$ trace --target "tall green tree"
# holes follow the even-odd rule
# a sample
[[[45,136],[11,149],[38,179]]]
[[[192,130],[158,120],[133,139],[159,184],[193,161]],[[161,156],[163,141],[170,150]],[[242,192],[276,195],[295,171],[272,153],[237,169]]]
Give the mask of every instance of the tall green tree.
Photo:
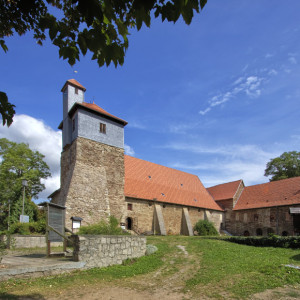
[[[45,179],[51,176],[48,165],[44,161],[44,155],[36,151],[31,150],[27,144],[23,143],[16,143],[3,138],[0,141],[0,212],[2,215],[0,219],[1,225],[5,227],[7,222],[9,203],[11,207],[11,212],[12,222],[18,221],[22,208],[23,191],[22,180],[26,178],[28,185],[25,189],[25,196],[26,200],[25,209],[25,214],[29,215],[32,221],[35,217],[37,212],[31,198],[37,198],[39,193],[45,189],[45,185],[41,183],[41,179]]]
[[[186,24],[190,24],[195,13],[199,13],[205,6],[207,0],[91,0],[1,0],[0,4],[0,45],[4,51],[9,51],[4,39],[15,34],[22,35],[29,31],[33,31],[36,42],[41,45],[48,35],[52,43],[59,48],[59,56],[68,60],[69,65],[73,65],[80,60],[80,54],[84,55],[89,51],[93,54],[92,59],[97,61],[99,66],[108,65],[113,62],[116,67],[123,64],[126,51],[129,45],[128,41],[129,29],[134,28],[140,30],[143,24],[150,28],[152,18],[159,18],[163,21],[176,22],[181,16]],[[14,105],[8,102],[5,92],[0,92],[0,114],[2,114],[3,125],[13,123]]]
[[[293,177],[300,176],[300,152],[294,151],[290,151],[292,152],[285,152],[279,157],[270,160],[267,164],[265,171],[265,176],[272,176],[270,180],[270,181],[274,181]]]

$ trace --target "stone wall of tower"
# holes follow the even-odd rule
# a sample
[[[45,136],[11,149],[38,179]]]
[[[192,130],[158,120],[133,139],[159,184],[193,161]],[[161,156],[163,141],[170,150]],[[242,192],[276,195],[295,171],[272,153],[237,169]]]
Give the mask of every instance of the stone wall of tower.
[[[61,159],[61,189],[59,195],[55,201],[55,203],[66,207],[66,226],[71,229],[71,222],[70,218],[74,216],[83,218],[81,225],[97,223],[102,219],[106,219],[111,215],[117,217],[120,221],[124,221],[125,198],[124,195],[124,149],[111,146],[80,137],[78,137],[73,143],[62,152]]]

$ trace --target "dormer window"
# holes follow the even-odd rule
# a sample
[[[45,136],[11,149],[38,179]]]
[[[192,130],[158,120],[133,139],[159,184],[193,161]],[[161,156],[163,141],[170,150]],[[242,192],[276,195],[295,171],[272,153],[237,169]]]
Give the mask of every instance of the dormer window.
[[[100,123],[100,125],[99,129],[100,133],[106,134],[106,124],[102,123]]]
[[[75,94],[78,94],[78,89],[79,88],[75,87]]]

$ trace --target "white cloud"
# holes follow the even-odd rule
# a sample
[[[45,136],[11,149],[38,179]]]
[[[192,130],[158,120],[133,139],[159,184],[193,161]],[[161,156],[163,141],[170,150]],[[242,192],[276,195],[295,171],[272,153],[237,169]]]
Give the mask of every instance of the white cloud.
[[[134,149],[130,146],[125,144],[124,146],[125,154],[132,156],[136,155],[135,154],[135,153]]]
[[[270,58],[274,56],[273,54],[269,53],[268,52],[265,56],[265,58]]]
[[[204,115],[210,111],[214,107],[224,104],[230,100],[234,98],[239,94],[241,93],[245,93],[248,97],[252,98],[259,97],[261,93],[261,91],[260,87],[264,79],[264,78],[256,76],[249,76],[245,78],[244,77],[240,77],[234,81],[232,85],[233,87],[228,91],[214,96],[208,101],[209,105],[206,109],[199,111],[199,115]]]
[[[52,177],[42,182],[46,185],[46,189],[41,193],[38,198],[45,199],[54,191],[60,187],[60,156],[62,148],[61,143],[61,132],[53,130],[52,128],[48,126],[41,120],[36,119],[27,115],[15,115],[14,121],[10,127],[2,126],[0,128],[0,138],[6,138],[9,140],[20,143],[21,142],[28,143],[30,148],[33,150],[37,150],[45,156],[45,160],[49,167],[52,175]]]
[[[297,61],[295,57],[289,57],[289,59],[288,59],[291,64],[297,64]]]
[[[205,110],[201,111],[199,111],[200,116],[201,115],[204,115],[210,111],[211,109],[211,107],[206,108]]]
[[[146,127],[142,124],[136,121],[129,121],[127,126],[132,128],[141,129],[146,129]]]
[[[270,71],[269,69],[268,75],[277,75],[278,73],[275,69],[271,69]]]
[[[243,179],[247,185],[263,182],[267,182],[268,180],[264,175],[266,164],[270,159],[279,156],[281,152],[279,150],[267,151],[255,145],[242,145],[238,144],[226,145],[219,147],[203,147],[202,145],[194,144],[174,143],[164,146],[164,148],[199,154],[198,158],[200,162],[191,163],[177,162],[170,165],[170,167],[180,169],[197,174],[202,182],[206,186],[210,186],[239,179]],[[206,162],[207,155],[209,155],[209,163]]]

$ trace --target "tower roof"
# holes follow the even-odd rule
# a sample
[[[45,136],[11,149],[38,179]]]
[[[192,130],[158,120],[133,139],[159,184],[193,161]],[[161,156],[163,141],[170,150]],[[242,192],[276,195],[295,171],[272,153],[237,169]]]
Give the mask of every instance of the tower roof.
[[[69,81],[68,79],[62,88],[61,91],[62,93],[68,84],[69,84],[82,90],[85,92],[86,90],[86,88],[82,86],[79,82],[74,79],[69,79]]]
[[[75,111],[79,108],[84,109],[97,114],[106,118],[112,120],[125,126],[125,125],[129,124],[124,120],[119,118],[109,113],[94,103],[88,103],[85,102],[81,103],[75,103],[71,109],[69,113],[70,116],[72,116]]]

